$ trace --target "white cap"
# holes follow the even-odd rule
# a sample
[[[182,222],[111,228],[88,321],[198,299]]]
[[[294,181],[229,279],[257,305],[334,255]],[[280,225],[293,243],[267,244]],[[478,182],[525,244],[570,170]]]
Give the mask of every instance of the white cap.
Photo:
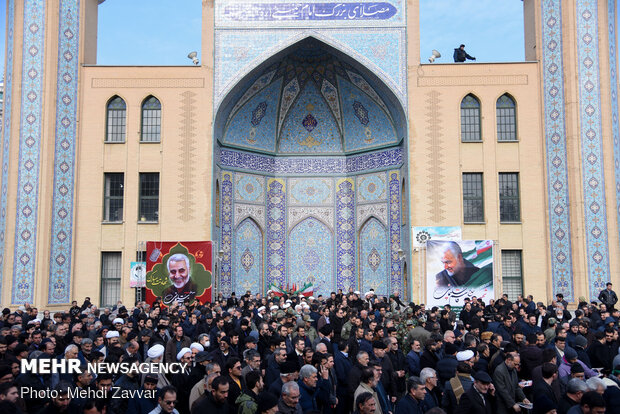
[[[293,302],[289,299],[287,299],[286,302],[287,303],[291,304]]]
[[[23,311],[27,310],[26,309],[24,305],[22,305],[18,307],[18,310]]]
[[[258,308],[258,312],[261,312],[266,310],[266,307],[264,306],[262,306]]]
[[[360,295],[362,293],[359,291],[355,291],[353,292],[357,295]]]
[[[310,296],[308,299],[311,301],[315,300],[315,297],[314,296]]]
[[[466,361],[474,357],[474,352],[470,350],[464,350],[466,351],[461,351],[456,354],[457,361],[462,362],[462,361]]]
[[[111,330],[106,333],[106,339],[114,338],[115,337],[119,337],[119,332],[114,330]]]
[[[286,302],[283,306],[282,305],[283,309],[288,309],[291,305],[291,304],[287,302],[287,304]]]
[[[276,305],[274,305],[270,307],[271,312],[272,311],[275,311],[279,309],[280,308]]]
[[[195,349],[196,349],[200,352],[204,351],[204,347],[199,343],[192,343],[190,346],[190,350]]]
[[[121,318],[116,318],[113,320],[113,324],[124,324],[124,320]]]
[[[165,349],[163,345],[159,344],[155,344],[150,348],[149,349],[147,353],[148,357],[152,358],[153,359],[160,357],[164,353]]]
[[[191,353],[191,349],[186,347],[183,347],[177,354],[177,360],[179,360],[187,353]]]
[[[365,296],[372,295],[374,295],[374,292],[373,291],[369,291],[365,293]]]

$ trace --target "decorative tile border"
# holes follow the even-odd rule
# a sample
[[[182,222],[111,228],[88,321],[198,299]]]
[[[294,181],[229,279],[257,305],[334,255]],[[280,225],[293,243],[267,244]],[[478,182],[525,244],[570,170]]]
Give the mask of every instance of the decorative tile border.
[[[219,152],[219,162],[222,167],[234,168],[270,174],[330,174],[349,174],[358,172],[397,167],[403,164],[403,150],[398,148],[345,157],[326,157],[322,158],[302,157],[276,157],[244,152],[222,148]]]
[[[19,173],[18,178],[14,256],[14,264],[12,294],[12,304],[20,304],[26,302],[33,302],[34,292],[38,206],[40,149],[42,126],[42,110],[44,62],[45,18],[45,0],[25,0],[24,4],[21,103],[20,119],[21,117],[18,169]]]
[[[616,190],[616,206],[617,222],[620,224],[620,131],[618,108],[618,80],[617,69],[618,65],[617,46],[617,35],[615,27],[616,21],[616,0],[608,0],[608,28],[610,79],[611,106],[612,120],[612,131],[614,155],[614,167]],[[620,233],[620,225],[618,230]]]
[[[595,300],[601,290],[605,288],[605,283],[610,280],[609,267],[607,225],[603,156],[603,140],[601,115],[598,38],[598,6],[596,0],[577,0],[576,6],[579,92],[580,109],[581,149],[586,242],[589,287],[590,299]]]
[[[222,258],[221,265],[219,287],[219,291],[228,296],[232,291],[232,254],[233,214],[233,188],[232,173],[223,171],[221,183],[221,199],[222,211],[220,220],[222,231],[221,246],[224,253]]]
[[[399,171],[389,171],[389,190],[390,196],[389,201],[390,215],[390,224],[389,231],[390,237],[391,271],[390,289],[387,294],[391,294],[398,289],[400,295],[403,295],[402,273],[401,266],[401,260],[398,256],[398,251],[401,247],[400,231],[401,225],[401,213],[400,176]]]
[[[355,218],[355,204],[354,181],[351,177],[346,179],[341,179],[337,181],[336,205],[336,239],[337,249],[336,253],[337,273],[337,288],[347,292],[350,287],[357,288],[356,267],[356,256],[355,237],[356,233]]]
[[[48,299],[49,304],[70,303],[73,216],[76,132],[78,81],[80,13],[80,0],[60,0],[59,24],[56,120],[54,175],[52,219],[52,243],[51,241]]]
[[[554,294],[562,293],[567,301],[574,301],[569,206],[569,197],[565,124],[562,43],[562,19],[561,0],[543,0],[541,4],[542,19],[541,20],[543,49],[542,53],[544,96],[544,115],[546,148],[547,184],[551,269],[553,281],[552,289]]]
[[[406,8],[405,0],[392,0],[374,1],[368,0],[339,2],[320,0],[292,1],[288,0],[254,1],[245,1],[233,0],[231,1],[216,1],[215,6],[215,27],[286,27],[303,25],[308,26],[349,26],[392,26],[405,24]]]
[[[2,131],[2,179],[0,201],[0,292],[2,291],[3,273],[6,243],[7,194],[8,196],[8,176],[10,156],[11,120],[12,91],[13,83],[13,50],[14,34],[15,4],[14,0],[8,0],[7,51],[5,73],[3,118],[1,127]]]
[[[269,179],[267,187],[267,224],[266,229],[267,233],[266,250],[266,288],[272,283],[282,287],[286,282],[286,206],[285,183],[283,179]]]

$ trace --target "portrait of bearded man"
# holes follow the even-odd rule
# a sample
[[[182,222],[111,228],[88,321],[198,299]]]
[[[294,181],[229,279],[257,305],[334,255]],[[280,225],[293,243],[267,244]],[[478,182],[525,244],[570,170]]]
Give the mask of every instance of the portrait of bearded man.
[[[162,295],[162,301],[165,305],[169,305],[175,302],[181,304],[188,299],[190,303],[194,301],[196,293],[198,287],[196,283],[191,280],[191,272],[190,259],[184,254],[178,253],[171,256],[167,262],[168,275],[172,285],[165,289]]]

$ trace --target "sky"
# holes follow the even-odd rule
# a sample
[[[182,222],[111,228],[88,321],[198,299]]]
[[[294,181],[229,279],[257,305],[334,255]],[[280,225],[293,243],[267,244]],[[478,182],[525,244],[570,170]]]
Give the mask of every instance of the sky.
[[[201,41],[201,0],[107,0],[99,6],[98,47],[98,65],[191,65],[187,55],[190,51],[200,51]],[[434,48],[443,54],[436,63],[451,63],[453,49],[463,42],[469,54],[476,57],[478,62],[496,62],[519,61],[524,60],[522,0],[420,0],[420,44],[421,58],[424,63]],[[6,0],[0,0],[0,73],[4,71],[5,50]]]

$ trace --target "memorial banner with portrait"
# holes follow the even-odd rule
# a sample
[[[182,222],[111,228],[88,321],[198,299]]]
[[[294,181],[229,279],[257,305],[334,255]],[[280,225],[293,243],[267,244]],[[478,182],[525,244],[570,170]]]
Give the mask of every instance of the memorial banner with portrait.
[[[494,278],[493,241],[489,240],[475,241],[471,240],[445,241],[429,240],[426,244],[426,274],[427,308],[434,306],[441,307],[449,303],[453,308],[460,309],[464,304],[464,298],[482,298],[485,303],[494,298]]]
[[[146,299],[149,304],[153,304],[157,298],[164,306],[169,306],[175,303],[179,304],[199,302],[203,304],[211,301],[212,293],[212,281],[213,259],[212,242],[208,241],[201,242],[147,242],[147,252]]]

